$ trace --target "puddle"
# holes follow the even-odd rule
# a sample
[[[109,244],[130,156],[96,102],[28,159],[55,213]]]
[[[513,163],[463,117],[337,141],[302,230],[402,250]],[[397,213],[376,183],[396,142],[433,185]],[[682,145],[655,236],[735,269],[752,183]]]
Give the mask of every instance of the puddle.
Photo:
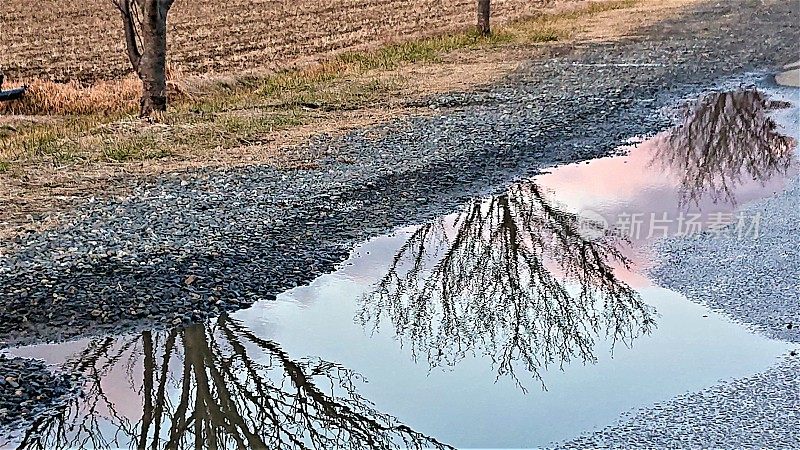
[[[625,156],[602,158],[583,164],[566,165],[535,179],[548,188],[553,195],[588,221],[631,241],[634,251],[629,254],[642,271],[652,259],[647,247],[656,239],[671,236],[691,237],[705,231],[720,233],[731,231],[743,239],[757,238],[762,224],[758,215],[736,214],[738,207],[746,203],[779,193],[798,173],[798,162],[794,155],[798,111],[776,93],[774,101],[758,91],[746,90],[709,94],[686,109],[680,125],[627,148]],[[723,230],[729,224],[735,224],[732,230]],[[796,92],[786,99],[797,100]]]
[[[85,395],[5,439],[22,448],[212,447],[225,448],[438,448],[537,447],[613,423],[622,412],[763,370],[793,346],[760,337],[669,290],[651,286],[641,270],[649,263],[648,244],[663,234],[679,234],[690,214],[700,216],[692,231],[721,229],[721,224],[747,222],[746,232],[754,233],[753,218],[736,217],[737,206],[780,190],[798,171],[791,152],[795,143],[781,134],[767,112],[774,105],[761,94],[745,91],[706,97],[687,113],[682,126],[630,147],[628,155],[565,166],[511,187],[505,194],[468,203],[456,213],[368,241],[338,271],[233,315],[191,327],[12,349],[11,354],[41,358],[86,374]]]

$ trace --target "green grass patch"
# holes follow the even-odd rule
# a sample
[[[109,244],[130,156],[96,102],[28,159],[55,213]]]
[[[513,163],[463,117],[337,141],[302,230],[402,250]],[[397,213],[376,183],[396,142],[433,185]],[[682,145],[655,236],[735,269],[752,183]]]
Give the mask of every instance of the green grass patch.
[[[159,159],[172,156],[173,154],[169,149],[169,143],[152,135],[143,134],[130,137],[116,138],[105,139],[102,145],[102,153],[105,159],[111,162],[123,163],[125,162],[149,160]]]
[[[343,78],[325,78],[324,81],[311,82],[301,76],[294,77],[285,76],[278,80],[274,80],[258,92],[262,95],[273,101],[272,107],[294,109],[303,107],[313,109],[334,110],[353,109],[384,102],[402,87],[402,82],[394,79],[374,79],[366,81]]]
[[[553,42],[558,41],[564,38],[564,32],[553,27],[544,27],[530,33],[527,37],[530,42],[537,43],[542,43]]]
[[[510,42],[513,36],[501,32],[488,36],[483,36],[474,31],[467,31],[460,33],[426,38],[406,42],[389,44],[376,50],[352,52],[346,52],[338,56],[334,61],[346,66],[352,70],[361,71],[380,69],[393,69],[403,64],[414,63],[436,62],[444,54],[459,49],[492,46]]]
[[[154,128],[122,133],[110,133],[102,136],[101,143],[88,145],[99,145],[103,160],[118,163],[147,160],[153,160],[184,155],[190,155],[200,148],[207,149],[218,148],[222,150],[245,145],[254,145],[268,141],[274,132],[305,123],[302,112],[291,111],[278,113],[265,113],[261,111],[247,111],[246,115],[226,114],[210,115],[195,119],[190,123],[171,112],[164,117],[164,121],[179,124],[167,129]],[[96,153],[87,148],[87,153]]]
[[[303,124],[302,113],[298,112],[271,114],[267,114],[255,112],[250,115],[242,116],[221,116],[214,119],[212,129],[216,129],[221,138],[216,140],[216,143],[224,147],[229,146],[231,142],[258,140],[268,137],[273,132],[290,127]],[[186,136],[191,138],[191,132]]]
[[[23,136],[18,142],[19,149],[24,155],[31,156],[36,159],[40,159],[49,160],[55,163],[69,163],[74,162],[80,159],[79,155],[80,151],[74,139],[75,134],[70,129],[58,127],[60,128],[43,128],[35,129]]]
[[[570,37],[577,29],[577,22],[582,18],[609,11],[629,8],[635,6],[638,0],[618,0],[614,1],[593,2],[584,7],[552,14],[538,14],[530,17],[519,19],[509,24],[500,31],[510,35],[510,41],[521,44],[530,43],[543,43],[559,41]]]

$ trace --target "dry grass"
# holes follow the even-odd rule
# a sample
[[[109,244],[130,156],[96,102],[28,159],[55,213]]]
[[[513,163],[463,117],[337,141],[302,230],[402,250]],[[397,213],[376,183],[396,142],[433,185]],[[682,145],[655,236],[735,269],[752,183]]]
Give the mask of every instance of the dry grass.
[[[317,86],[348,75],[359,74],[372,70],[390,70],[407,63],[433,62],[443,54],[458,49],[499,44],[509,40],[507,35],[500,33],[488,38],[480,37],[469,31],[462,31],[454,34],[424,38],[419,40],[385,45],[376,49],[364,51],[349,51],[300,69],[288,69],[265,75],[233,75],[199,76],[172,69],[169,74],[170,99],[173,103],[177,100],[197,104],[227,102],[233,97],[256,90],[257,95],[283,97],[289,93],[298,98],[291,102],[300,103],[311,101],[301,99]],[[85,86],[73,81],[65,83],[37,80],[30,81],[28,95],[19,101],[0,103],[0,114],[35,115],[82,115],[115,116],[135,111],[140,85],[133,77],[128,76],[118,81],[101,81]],[[366,90],[373,90],[370,86],[365,85]],[[356,94],[357,89],[351,89],[352,93]]]
[[[82,115],[95,114],[106,115],[135,111],[137,101],[141,91],[141,84],[137,79],[127,78],[119,81],[99,82],[88,87],[84,87],[75,82],[59,83],[48,81],[36,80],[31,83],[25,96],[17,101],[0,103],[0,113],[11,115],[24,115],[28,114],[45,115]]]

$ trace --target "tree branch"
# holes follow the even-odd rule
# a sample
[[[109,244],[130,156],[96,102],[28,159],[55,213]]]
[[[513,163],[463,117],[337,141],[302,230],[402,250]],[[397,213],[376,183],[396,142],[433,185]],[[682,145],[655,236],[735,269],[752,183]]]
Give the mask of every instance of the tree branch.
[[[131,0],[110,0],[120,12],[123,20],[123,23],[127,55],[135,72],[138,74],[141,60],[141,50],[138,44],[138,36],[134,16],[131,10]]]

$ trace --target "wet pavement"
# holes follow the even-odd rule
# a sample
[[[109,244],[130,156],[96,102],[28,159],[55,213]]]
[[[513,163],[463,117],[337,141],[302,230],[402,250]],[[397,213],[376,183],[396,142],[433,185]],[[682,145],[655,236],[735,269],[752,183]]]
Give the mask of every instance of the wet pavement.
[[[364,242],[337,271],[246,309],[198,325],[10,349],[12,355],[42,358],[60,369],[84,374],[84,394],[0,440],[22,448],[188,448],[198,443],[217,448],[436,448],[537,447],[569,439],[614,422],[624,412],[715,386],[720,380],[747,377],[771,367],[797,345],[755,334],[725,316],[670,290],[653,285],[646,273],[657,257],[651,246],[658,238],[706,233],[732,234],[741,239],[757,238],[759,217],[739,214],[742,205],[780,192],[798,174],[793,142],[772,118],[792,110],[779,97],[748,89],[708,94],[686,108],[677,127],[622,149],[623,155],[563,166],[511,186],[504,194],[472,200],[456,212]]]

